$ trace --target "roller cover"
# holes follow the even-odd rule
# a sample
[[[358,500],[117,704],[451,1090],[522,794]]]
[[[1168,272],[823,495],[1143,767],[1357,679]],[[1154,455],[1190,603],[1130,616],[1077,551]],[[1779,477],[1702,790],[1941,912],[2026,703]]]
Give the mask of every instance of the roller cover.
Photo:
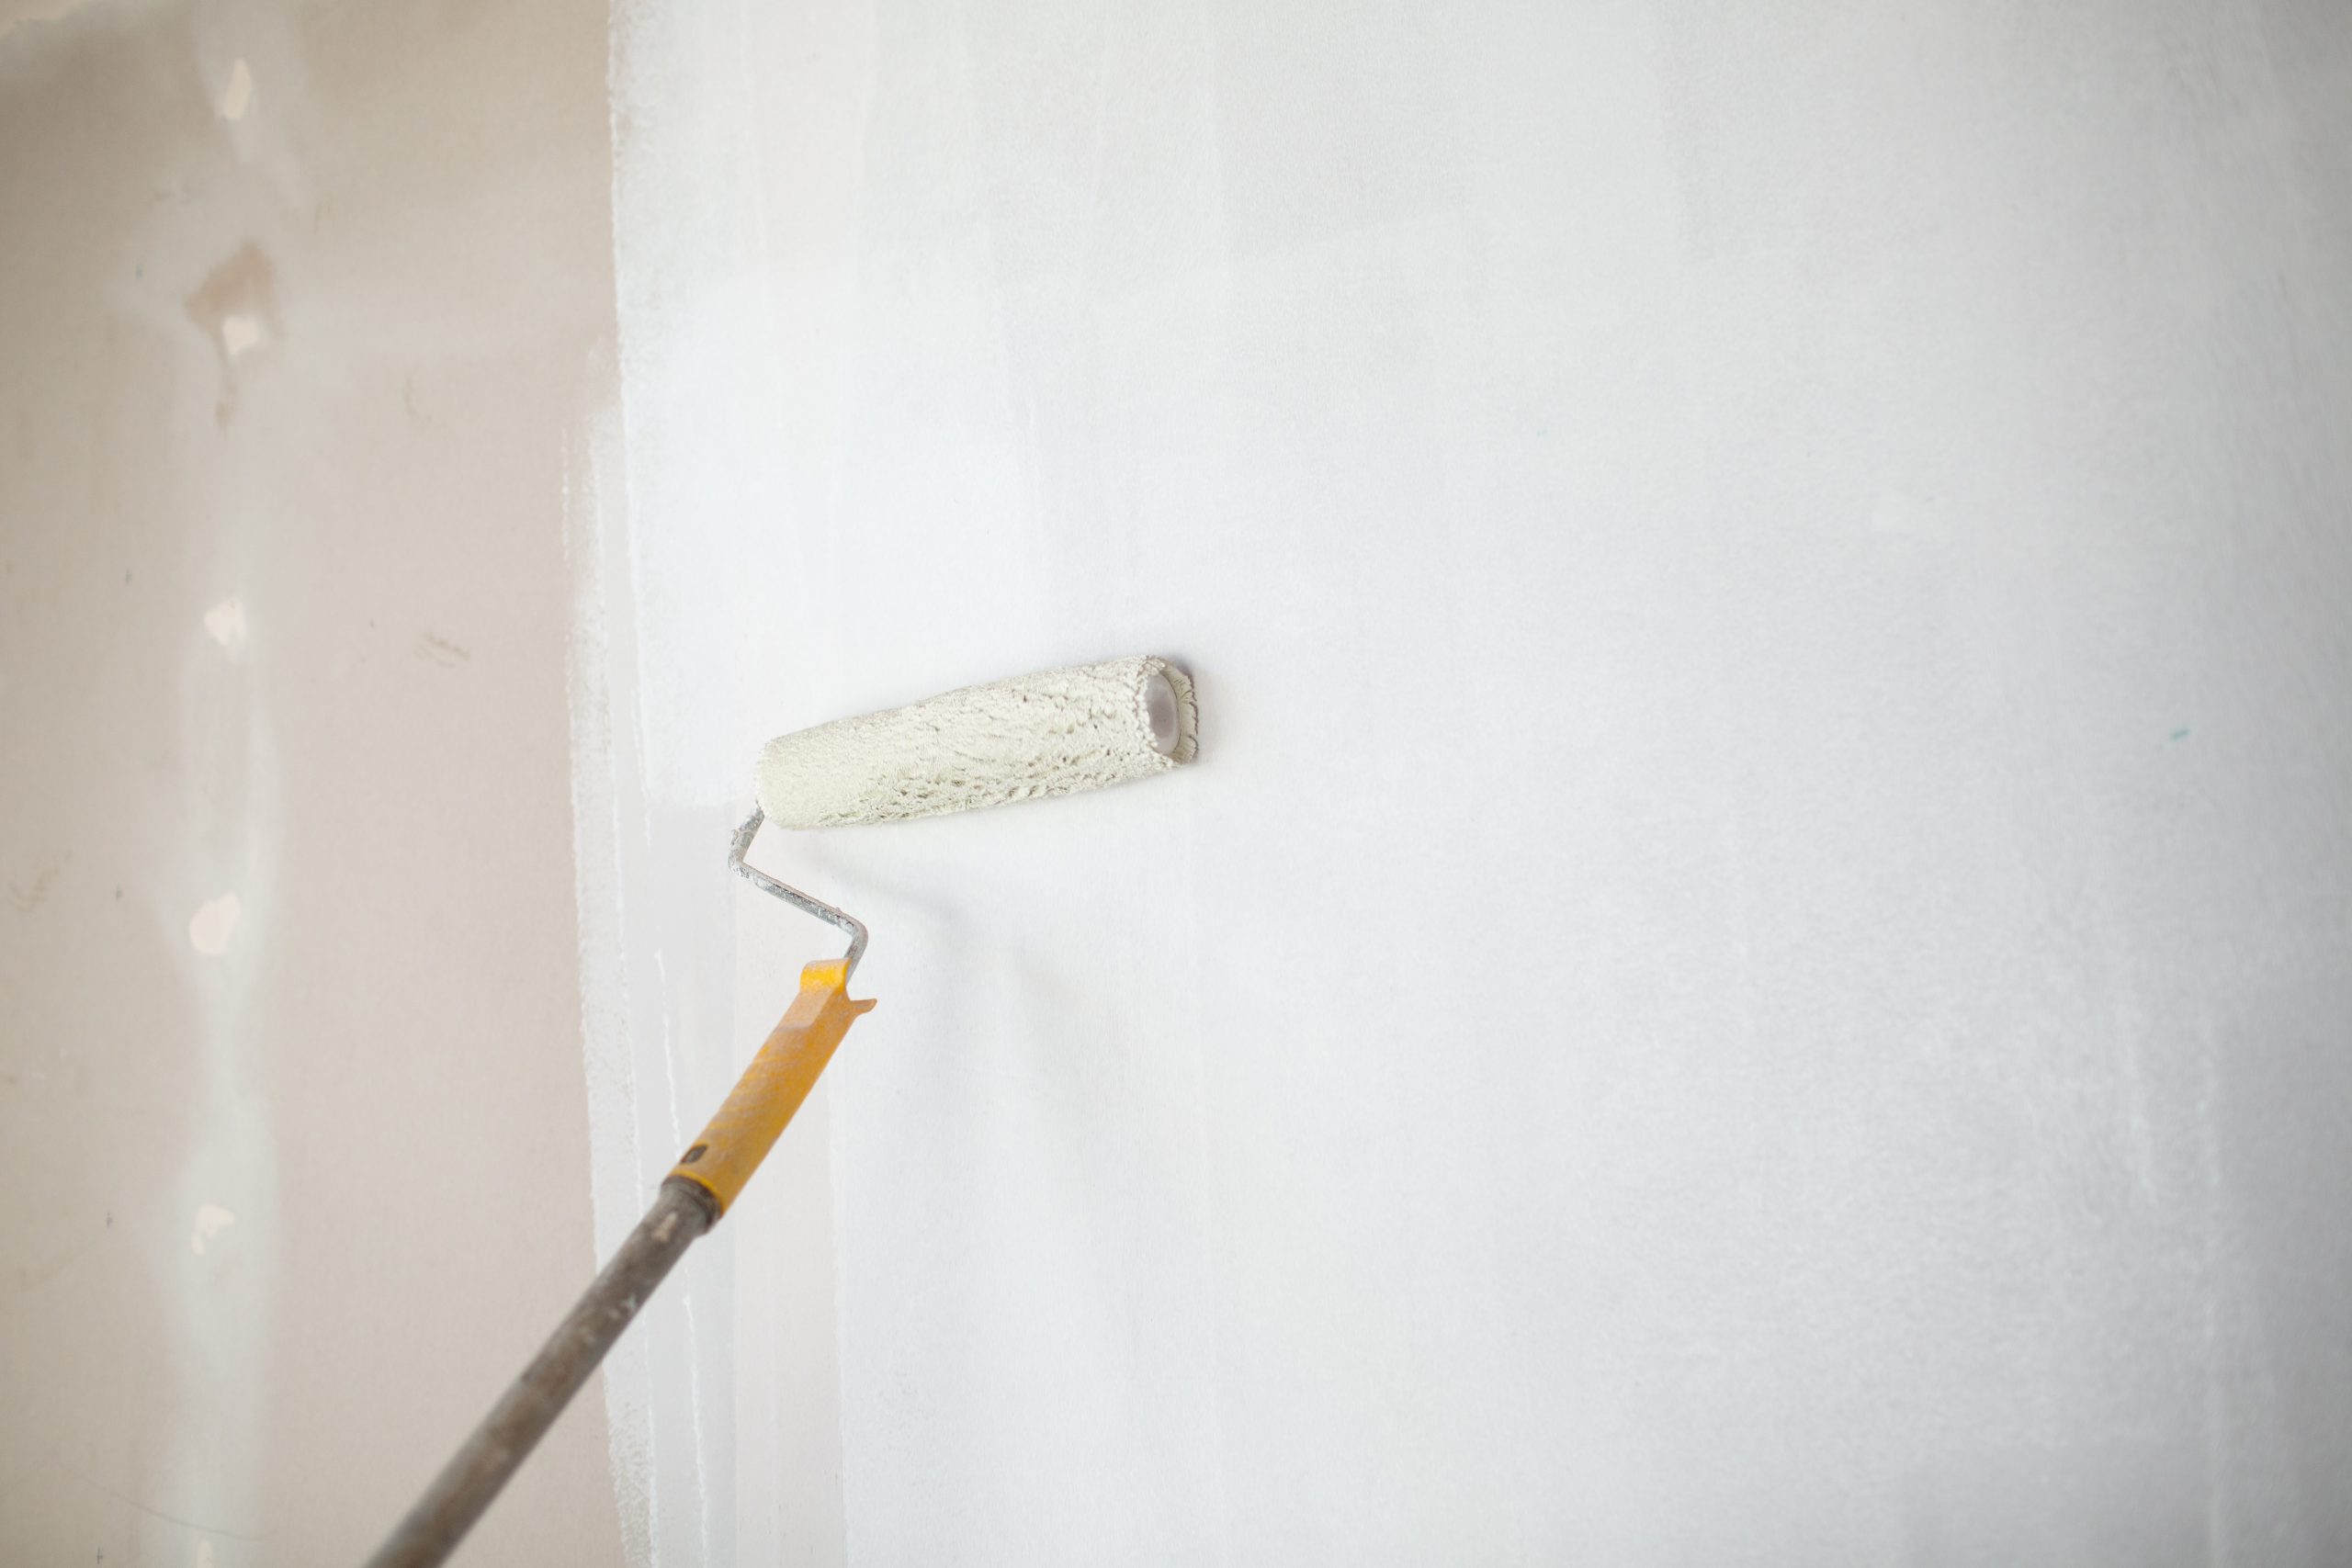
[[[1189,677],[1161,658],[1139,656],[971,686],[897,709],[837,721],[774,739],[763,749],[757,773],[757,801],[767,818],[787,828],[807,829],[908,818],[1093,789],[1190,762],[1196,751],[1194,697]],[[1155,746],[1154,716],[1159,717],[1161,746]]]

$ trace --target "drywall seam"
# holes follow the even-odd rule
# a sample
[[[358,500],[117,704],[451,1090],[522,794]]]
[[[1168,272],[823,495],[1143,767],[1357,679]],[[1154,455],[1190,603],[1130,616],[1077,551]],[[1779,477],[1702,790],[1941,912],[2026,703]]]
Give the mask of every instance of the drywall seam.
[[[611,664],[615,656],[613,618],[606,614],[607,502],[616,495],[616,412],[607,406],[590,417],[581,439],[566,442],[564,487],[565,546],[572,589],[567,665],[583,1074],[589,1122],[593,1232],[597,1261],[610,1256],[636,1222],[640,1206],[636,1176],[640,1161],[635,1130],[637,1087],[628,1032],[629,995],[623,949],[620,797]],[[603,1382],[616,1508],[627,1562],[638,1568],[651,1562],[650,1438],[647,1357],[641,1337],[628,1337],[608,1356]]]
[[[279,763],[259,665],[249,656],[246,637],[225,640],[203,622],[191,623],[183,671],[184,799],[180,814],[188,846],[182,882],[156,912],[169,941],[184,944],[200,1058],[187,1155],[172,1192],[187,1239],[158,1255],[159,1295],[179,1306],[171,1315],[171,1373],[187,1416],[155,1438],[163,1511],[145,1509],[138,1522],[140,1551],[161,1557],[209,1552],[211,1536],[252,1531],[264,1435],[261,1423],[279,1272],[276,1137],[254,1020],[254,971],[278,908],[277,869],[283,818]]]

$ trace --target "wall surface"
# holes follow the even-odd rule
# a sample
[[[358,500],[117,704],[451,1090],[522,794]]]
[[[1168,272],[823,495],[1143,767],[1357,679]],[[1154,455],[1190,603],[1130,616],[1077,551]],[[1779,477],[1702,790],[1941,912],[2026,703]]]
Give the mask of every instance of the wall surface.
[[[51,0],[0,10],[0,1556],[215,1565],[355,1559],[616,1241],[827,938],[719,866],[766,735],[996,675],[1140,650],[1185,660],[1203,698],[1203,760],[1146,784],[985,815],[761,840],[754,856],[872,924],[859,990],[880,998],[757,1184],[685,1266],[482,1529],[471,1561],[697,1563],[1484,1562],[2319,1564],[2351,1560],[2352,1053],[2352,12],[2306,0],[2110,4],[990,4],[255,5]]]
[[[823,1446],[838,1387],[839,1547],[852,1562],[2335,1562],[2352,1555],[2352,1239],[2335,1213],[2351,1178],[2352,877],[2352,12],[2308,4],[1095,4],[621,6],[615,31],[619,528],[628,737],[582,754],[701,846],[739,809],[763,735],[1012,671],[1148,649],[1184,658],[1201,684],[1204,760],[1191,773],[1048,807],[763,843],[761,855],[869,920],[872,995],[809,1127],[831,1169],[766,1179],[729,1224],[740,1277],[699,1282],[735,1348],[728,1444],[647,1469],[655,1490],[705,1487],[708,1556],[765,1562],[835,1528],[775,1445]],[[718,1083],[822,933],[661,858],[613,874],[624,919],[738,936],[628,974],[639,1059]],[[791,1308],[759,1280],[830,1270],[828,1298]],[[677,1025],[741,1005],[735,1042]]]
[[[565,705],[570,574],[563,551],[567,453],[609,371],[612,318],[605,18],[561,4],[189,5],[95,4],[0,33],[0,1560],[10,1563],[301,1564],[358,1561],[537,1343],[592,1267]],[[602,1410],[590,1401],[552,1438],[479,1536],[476,1562],[624,1560]]]

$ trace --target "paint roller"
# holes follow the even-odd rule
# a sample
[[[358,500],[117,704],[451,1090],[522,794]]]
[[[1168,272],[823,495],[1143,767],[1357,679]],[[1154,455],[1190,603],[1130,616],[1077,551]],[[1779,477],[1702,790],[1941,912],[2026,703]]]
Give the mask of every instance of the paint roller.
[[[723,1216],[804,1100],[854,1020],[876,1003],[847,997],[848,982],[866,945],[866,929],[853,917],[750,865],[745,858],[763,820],[798,829],[911,818],[1072,793],[1147,776],[1193,761],[1196,749],[1196,706],[1189,677],[1164,659],[1146,656],[1034,674],[948,693],[903,708],[843,719],[772,740],[762,751],[756,775],[757,807],[733,836],[729,864],[762,889],[842,931],[848,941],[842,956],[805,965],[796,998],[717,1112],[661,1184],[651,1206],[554,1333],[369,1561],[372,1568],[421,1568],[444,1562],[539,1440],[690,1245]]]

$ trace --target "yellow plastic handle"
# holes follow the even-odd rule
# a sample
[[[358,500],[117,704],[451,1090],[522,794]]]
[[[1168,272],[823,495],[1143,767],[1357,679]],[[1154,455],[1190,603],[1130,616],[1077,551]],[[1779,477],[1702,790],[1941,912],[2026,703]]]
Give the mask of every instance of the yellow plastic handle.
[[[716,1201],[721,1214],[730,1206],[808,1096],[854,1018],[876,1005],[873,999],[853,1000],[845,995],[847,961],[837,959],[805,965],[797,996],[714,1116],[669,1175],[702,1186]]]

